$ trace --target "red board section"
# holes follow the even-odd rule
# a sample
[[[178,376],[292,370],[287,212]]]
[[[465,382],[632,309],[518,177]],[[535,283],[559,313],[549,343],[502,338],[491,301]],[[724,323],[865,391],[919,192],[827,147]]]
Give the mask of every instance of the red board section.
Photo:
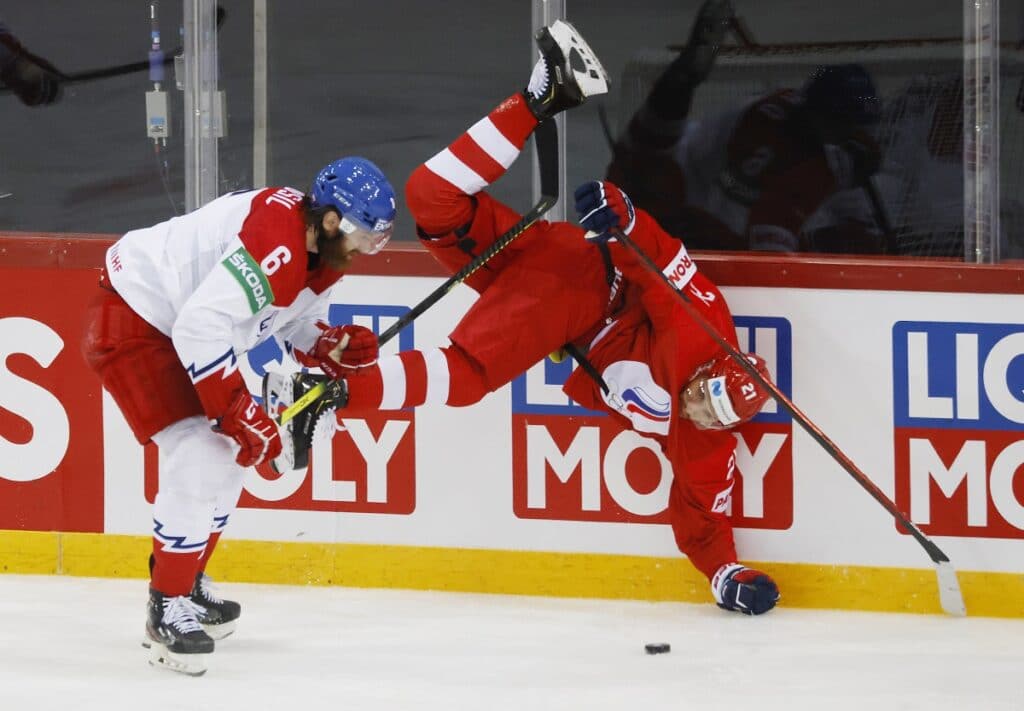
[[[0,501],[0,529],[51,530],[99,532],[103,525],[103,474],[100,387],[80,354],[83,314],[88,296],[95,287],[96,275],[92,270],[39,268],[0,269],[4,295],[0,302]],[[40,288],[44,283],[54,288]]]
[[[1020,432],[929,428],[896,428],[895,435],[896,504],[928,535],[1014,539],[1024,539],[1024,444],[1020,438]]]
[[[952,260],[831,257],[826,255],[785,255],[742,252],[693,252],[698,265],[716,284],[724,286],[758,286],[831,289],[855,289],[968,293],[1024,293],[1024,262],[1017,261],[994,265],[974,265]],[[0,232],[0,267],[29,267],[96,268],[102,265],[103,254],[117,236],[106,235]],[[378,256],[356,258],[350,274],[425,277],[448,277],[446,273],[417,242],[393,242]]]

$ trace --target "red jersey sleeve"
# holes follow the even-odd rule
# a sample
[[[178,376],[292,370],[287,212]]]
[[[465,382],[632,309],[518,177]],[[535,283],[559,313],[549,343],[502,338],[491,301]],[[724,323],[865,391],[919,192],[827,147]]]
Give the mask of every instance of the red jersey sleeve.
[[[737,556],[731,522],[726,515],[734,482],[735,471],[734,444],[723,439],[719,447],[710,448],[705,456],[694,458],[671,457],[676,475],[670,494],[669,510],[672,527],[677,546],[709,580],[722,565],[737,561]],[[727,432],[723,435],[731,441],[732,435]]]

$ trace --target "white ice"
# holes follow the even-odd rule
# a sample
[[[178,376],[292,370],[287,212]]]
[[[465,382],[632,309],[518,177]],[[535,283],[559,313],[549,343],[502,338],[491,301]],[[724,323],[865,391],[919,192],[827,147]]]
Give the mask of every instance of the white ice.
[[[340,588],[223,584],[218,591],[244,604],[237,634],[218,643],[204,677],[192,678],[149,666],[142,641],[146,581],[0,575],[0,710],[279,711],[413,709],[417,711],[490,710],[747,710],[978,711],[1024,710],[1024,621],[778,609],[762,618],[747,618],[705,605],[584,600]],[[671,654],[650,656],[643,651],[647,642],[670,642]]]

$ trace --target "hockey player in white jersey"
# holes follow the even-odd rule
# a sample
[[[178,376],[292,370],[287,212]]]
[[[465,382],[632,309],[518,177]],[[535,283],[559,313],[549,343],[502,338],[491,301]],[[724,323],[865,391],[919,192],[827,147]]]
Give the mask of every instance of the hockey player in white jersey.
[[[273,334],[302,362],[335,373],[340,366],[356,367],[376,361],[376,339],[370,331],[352,325],[326,327],[327,293],[356,253],[376,254],[391,237],[396,209],[394,190],[379,169],[365,158],[343,158],[328,165],[316,176],[310,195],[286,186],[227,194],[190,213],[147,228],[128,232],[108,250],[96,298],[87,311],[83,354],[119,407],[140,443],[156,442],[161,454],[160,482],[153,508],[153,549],[146,635],[152,651],[151,662],[190,674],[201,674],[215,641],[233,632],[240,606],[212,595],[205,567],[241,493],[245,468],[273,460],[283,449],[277,425],[252,398],[238,369],[239,357]]]

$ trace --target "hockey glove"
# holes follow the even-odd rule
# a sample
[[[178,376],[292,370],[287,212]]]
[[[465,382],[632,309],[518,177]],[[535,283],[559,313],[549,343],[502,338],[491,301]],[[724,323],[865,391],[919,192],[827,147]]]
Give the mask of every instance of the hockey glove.
[[[276,425],[264,410],[255,401],[247,390],[243,390],[238,393],[225,413],[214,426],[214,430],[232,438],[241,447],[235,462],[244,467],[255,466],[274,459],[282,453],[282,442]]]
[[[281,440],[276,425],[263,409],[253,400],[240,373],[236,370],[230,373],[216,372],[195,383],[195,388],[204,411],[213,424],[214,431],[234,439],[240,448],[235,462],[244,467],[257,465],[278,456],[282,447]]]
[[[630,234],[635,224],[635,211],[629,198],[621,189],[607,181],[591,181],[578,187],[575,192],[575,207],[581,226],[588,231],[586,237],[590,241],[600,243],[615,241],[610,229],[618,227],[626,236]]]
[[[768,575],[760,571],[748,568],[737,563],[722,565],[712,578],[711,585],[714,598],[720,608],[749,615],[760,615],[772,609],[780,597],[777,585]]]
[[[362,326],[348,325],[329,327],[319,322],[318,327],[323,331],[315,343],[310,355],[323,372],[335,381],[344,377],[346,371],[366,367],[376,363],[379,353],[377,337],[372,331]]]
[[[58,99],[60,94],[62,73],[49,62],[29,52],[9,33],[1,33],[0,43],[6,46],[13,58],[0,68],[0,80],[10,88],[26,106],[33,106],[52,103]]]
[[[345,380],[331,381],[324,375],[306,373],[284,374],[269,372],[263,377],[263,406],[275,420],[313,387],[323,382],[329,383],[325,393],[279,428],[283,445],[281,455],[270,461],[273,473],[282,474],[289,471],[305,469],[309,462],[309,456],[320,420],[324,417],[333,417],[336,410],[345,406],[347,402],[347,385]],[[336,431],[332,426],[330,434]]]

